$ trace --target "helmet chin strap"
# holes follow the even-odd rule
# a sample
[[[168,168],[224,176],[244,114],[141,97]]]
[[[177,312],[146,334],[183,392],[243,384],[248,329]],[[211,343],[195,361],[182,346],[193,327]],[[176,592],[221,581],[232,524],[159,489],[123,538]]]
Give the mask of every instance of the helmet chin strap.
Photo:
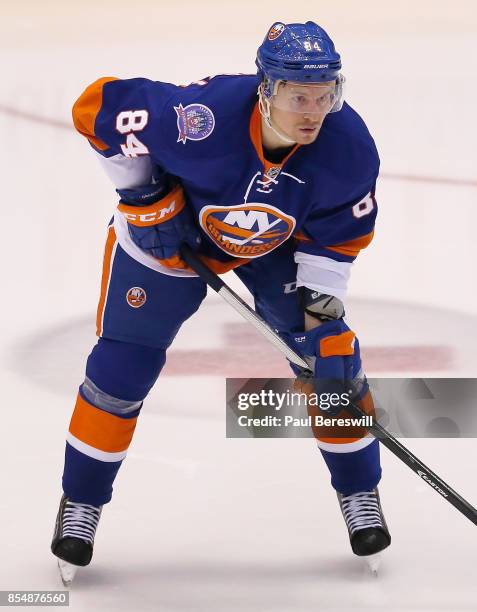
[[[285,143],[289,145],[297,143],[293,140],[292,140],[280,131],[277,127],[272,124],[271,117],[270,100],[264,95],[263,90],[263,84],[261,84],[258,89],[259,99],[259,109],[260,113],[264,119],[267,126]]]
[[[270,118],[265,118],[267,125],[281,140],[287,144],[296,144],[296,141],[293,140],[287,137],[276,128],[272,123]]]

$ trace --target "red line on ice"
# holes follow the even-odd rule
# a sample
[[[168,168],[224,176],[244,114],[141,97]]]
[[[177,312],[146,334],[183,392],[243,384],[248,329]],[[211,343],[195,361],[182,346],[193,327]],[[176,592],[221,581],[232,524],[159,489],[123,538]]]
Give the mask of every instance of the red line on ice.
[[[171,348],[168,352],[164,375],[173,376],[203,375],[236,378],[266,378],[275,377],[292,378],[293,374],[284,357],[253,329],[246,323],[232,323],[227,325],[224,331],[224,347],[209,349],[184,350]],[[364,370],[369,373],[376,373],[389,371],[407,373],[427,371],[439,372],[448,371],[452,368],[453,354],[449,346],[417,344],[398,346],[366,346],[361,349]]]

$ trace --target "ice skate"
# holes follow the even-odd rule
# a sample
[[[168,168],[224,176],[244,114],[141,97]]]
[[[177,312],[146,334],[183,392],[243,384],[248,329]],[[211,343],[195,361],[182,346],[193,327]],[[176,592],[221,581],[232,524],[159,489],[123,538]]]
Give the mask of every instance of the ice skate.
[[[380,503],[379,494],[377,489],[346,495],[337,493],[341,510],[347,526],[352,550],[357,556],[364,557],[371,572],[377,576],[381,558],[379,553],[389,546],[391,542],[391,537],[384,518]]]
[[[78,568],[89,564],[92,558],[95,533],[103,506],[98,507],[81,503],[73,502],[63,495],[61,499],[55,526],[51,548],[52,553],[58,558],[58,566],[63,584],[67,587],[71,585]]]

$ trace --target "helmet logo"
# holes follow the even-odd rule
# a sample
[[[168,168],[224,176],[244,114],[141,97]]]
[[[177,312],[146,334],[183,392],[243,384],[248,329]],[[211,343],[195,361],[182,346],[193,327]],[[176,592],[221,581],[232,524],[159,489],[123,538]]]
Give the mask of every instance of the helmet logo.
[[[271,28],[268,34],[268,40],[272,41],[278,38],[283,32],[286,26],[282,23],[275,23]]]
[[[132,287],[127,291],[126,298],[127,303],[133,308],[138,308],[144,305],[146,301],[147,297],[146,293],[144,289],[140,287]]]

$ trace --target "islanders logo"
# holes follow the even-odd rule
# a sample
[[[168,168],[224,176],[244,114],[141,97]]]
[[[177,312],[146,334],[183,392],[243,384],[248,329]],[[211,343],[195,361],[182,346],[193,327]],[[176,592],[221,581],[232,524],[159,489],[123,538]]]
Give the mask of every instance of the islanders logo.
[[[126,298],[127,303],[133,308],[138,308],[144,305],[146,301],[147,297],[145,290],[140,287],[132,287],[127,291]]]
[[[205,139],[213,132],[215,125],[215,120],[213,112],[207,106],[200,104],[191,104],[184,107],[180,103],[178,107],[174,106],[177,116],[177,125],[179,133],[177,142],[182,142],[184,145],[188,139],[192,141],[199,141]]]
[[[199,215],[200,225],[217,246],[231,256],[244,258],[252,258],[259,257],[268,253],[276,248],[290,237],[296,225],[295,218],[287,215],[273,206],[259,203],[249,203],[240,205],[226,206],[219,206],[207,205],[202,208]]]
[[[282,23],[277,23],[273,25],[269,31],[268,36],[268,40],[272,41],[278,38],[283,32],[286,26]]]

